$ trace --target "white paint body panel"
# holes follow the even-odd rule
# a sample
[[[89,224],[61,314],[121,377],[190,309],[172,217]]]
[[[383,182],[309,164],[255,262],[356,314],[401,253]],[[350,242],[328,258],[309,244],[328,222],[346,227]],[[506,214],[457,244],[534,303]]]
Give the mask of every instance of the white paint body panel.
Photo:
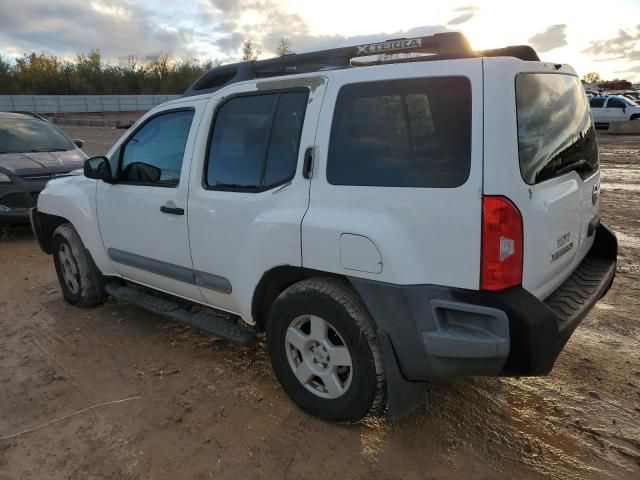
[[[404,285],[428,283],[474,289],[479,287],[480,238],[481,230],[482,149],[482,59],[466,59],[441,62],[421,62],[336,71],[329,83],[318,127],[310,206],[302,226],[303,265],[309,268]],[[469,178],[462,186],[455,188],[411,188],[343,186],[329,184],[326,178],[327,153],[336,97],[341,86],[355,82],[451,75],[465,76],[470,80],[472,93],[471,168]],[[359,272],[346,268],[341,264],[337,247],[342,233],[367,236],[380,251],[384,265],[381,273]]]
[[[572,68],[564,66],[559,70],[552,64],[537,62],[525,62],[508,58],[484,58],[485,85],[501,85],[505,88],[486,88],[485,93],[485,104],[492,107],[485,109],[484,174],[484,193],[488,195],[502,195],[508,197],[518,208],[522,214],[524,235],[523,264],[523,287],[539,298],[545,298],[570,276],[591,247],[594,238],[586,238],[588,223],[597,212],[598,205],[592,205],[591,196],[593,185],[599,185],[599,171],[584,181],[573,171],[561,176],[530,186],[525,183],[521,175],[519,161],[516,112],[515,77],[520,72],[562,73],[576,75]],[[568,232],[575,247],[552,263],[551,256],[558,249],[557,240]]]

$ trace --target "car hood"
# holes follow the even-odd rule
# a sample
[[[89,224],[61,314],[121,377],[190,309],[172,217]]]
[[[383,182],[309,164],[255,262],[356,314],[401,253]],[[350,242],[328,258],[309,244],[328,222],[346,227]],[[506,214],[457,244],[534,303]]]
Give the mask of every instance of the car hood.
[[[24,175],[68,172],[82,167],[84,161],[87,157],[82,150],[76,148],[68,151],[53,152],[11,153],[0,154],[0,171],[20,176]]]

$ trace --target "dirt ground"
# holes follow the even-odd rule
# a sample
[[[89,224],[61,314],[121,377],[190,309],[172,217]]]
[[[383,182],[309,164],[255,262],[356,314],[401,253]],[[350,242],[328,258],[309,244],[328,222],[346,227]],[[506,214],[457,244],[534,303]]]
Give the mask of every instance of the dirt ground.
[[[640,137],[613,137],[601,134],[603,222],[612,227],[620,241],[619,269],[614,286],[576,331],[548,377],[513,379],[474,378],[434,384],[424,404],[417,413],[395,425],[378,418],[359,426],[333,426],[305,415],[288,400],[273,376],[263,341],[254,349],[234,347],[129,305],[113,302],[85,311],[63,303],[51,258],[40,252],[28,228],[10,228],[0,232],[0,479],[276,478],[421,479],[514,478],[603,479],[640,479]],[[69,135],[86,139],[89,154],[104,153],[122,130],[68,126]]]

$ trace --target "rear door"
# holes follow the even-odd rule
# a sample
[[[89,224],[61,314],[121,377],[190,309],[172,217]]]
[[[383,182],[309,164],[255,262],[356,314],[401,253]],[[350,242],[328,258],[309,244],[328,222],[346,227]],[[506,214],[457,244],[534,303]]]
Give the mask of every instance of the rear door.
[[[326,79],[320,75],[309,77],[288,77],[283,80],[266,80],[232,85],[214,96],[204,116],[191,172],[189,199],[189,235],[196,280],[207,303],[242,316],[246,321],[251,322],[251,302],[255,288],[265,272],[280,265],[301,266],[300,225],[309,202],[309,180],[302,175],[303,161],[306,151],[313,146]]]
[[[524,232],[523,286],[539,298],[544,298],[559,286],[573,271],[592,245],[594,226],[597,222],[599,175],[596,135],[591,119],[588,101],[579,80],[572,69],[534,62],[524,63],[516,59],[485,59],[485,85],[514,85],[507,89],[485,89],[485,105],[492,106],[485,111],[485,161],[484,194],[503,195],[512,200],[521,212]]]

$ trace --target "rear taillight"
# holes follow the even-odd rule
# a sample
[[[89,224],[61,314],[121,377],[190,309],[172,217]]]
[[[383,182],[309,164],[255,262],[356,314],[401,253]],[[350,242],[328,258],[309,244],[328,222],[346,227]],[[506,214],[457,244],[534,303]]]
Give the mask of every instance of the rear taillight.
[[[523,239],[522,218],[519,211],[511,201],[501,196],[483,196],[482,217],[482,246],[481,269],[481,290],[500,290],[521,284],[522,278]]]

